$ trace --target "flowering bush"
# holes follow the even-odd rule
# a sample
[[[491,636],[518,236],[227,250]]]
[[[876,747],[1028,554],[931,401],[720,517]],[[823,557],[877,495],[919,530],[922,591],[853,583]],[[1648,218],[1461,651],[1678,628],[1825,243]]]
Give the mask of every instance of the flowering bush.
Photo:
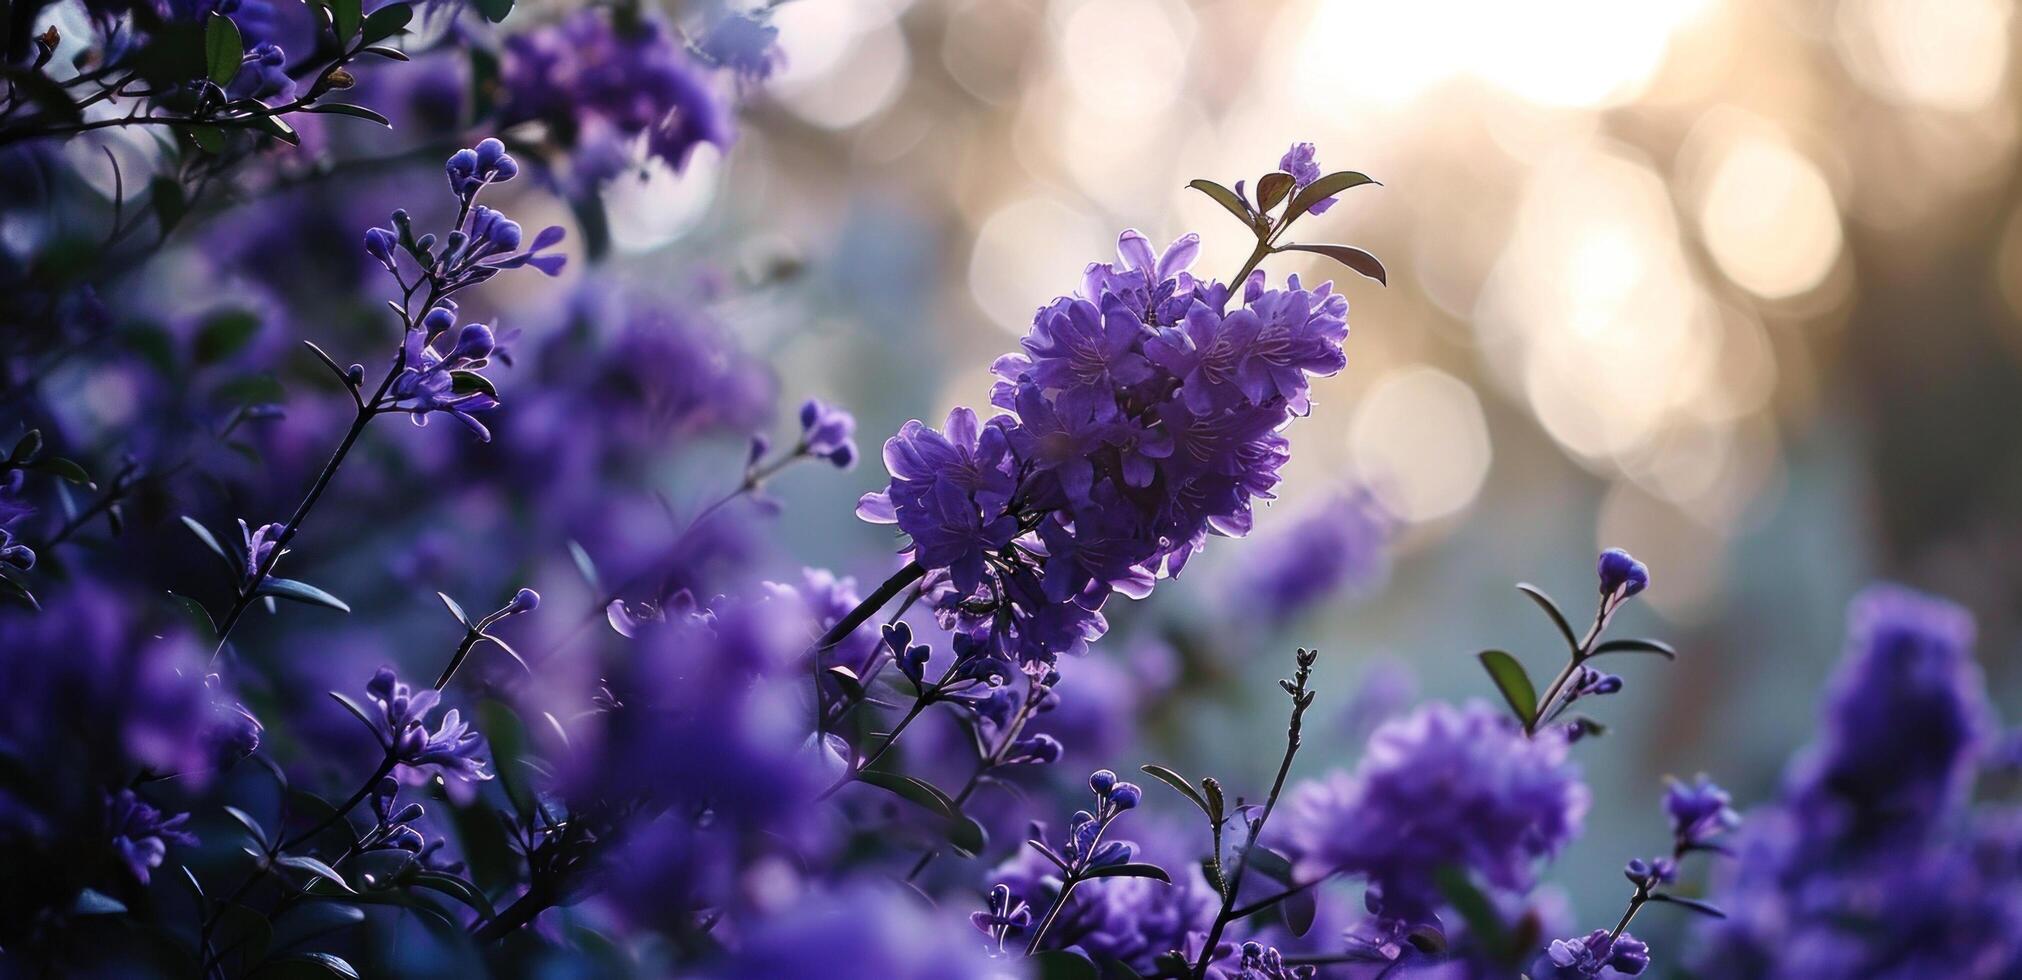
[[[1372,684],[1342,740],[1312,713],[1337,680],[1316,649],[1293,654],[1275,770],[1208,776],[1120,755],[1200,663],[1199,637],[1138,627],[1213,539],[1248,537],[1325,406],[1312,382],[1348,370],[1350,290],[1265,268],[1285,252],[1319,256],[1379,284],[1388,272],[1367,250],[1291,237],[1345,216],[1365,174],[1326,170],[1304,142],[1259,179],[1191,185],[1236,218],[1249,257],[1225,279],[1202,266],[1199,234],[1158,247],[1134,229],[1043,306],[962,407],[891,433],[855,516],[893,529],[893,549],[839,574],[775,531],[773,483],[800,463],[831,478],[859,464],[857,415],[772,370],[743,339],[720,275],[651,291],[605,262],[605,189],[737,142],[739,98],[783,64],[770,7],[663,12],[628,3],[513,16],[513,3],[85,3],[88,39],[62,38],[55,4],[17,2],[6,17],[0,162],[51,180],[0,207],[0,321],[0,881],[0,966],[8,975],[327,976],[503,973],[728,977],[1615,977],[1678,966],[1731,977],[2010,976],[2022,968],[2016,820],[1970,793],[2000,754],[1964,611],[1899,589],[1866,593],[1815,744],[1747,818],[1711,777],[1669,781],[1660,802],[1669,844],[1625,864],[1627,903],[1611,927],[1566,916],[1540,885],[1602,806],[1583,776],[1624,656],[1678,657],[1664,641],[1612,635],[1618,614],[1660,583],[1627,551],[1600,553],[1590,624],[1524,584],[1566,655],[1544,686],[1513,653],[1483,650],[1481,698],[1391,711]],[[1224,614],[1257,635],[1383,575],[1396,525],[1366,489],[1337,485],[1294,521],[1245,542]],[[453,139],[371,159],[373,170],[427,157],[428,179],[324,191],[354,156],[352,125],[394,124]],[[120,128],[159,134],[160,173],[115,173],[109,199],[75,172],[84,134]],[[1693,950],[1645,942],[1651,905],[1705,918]],[[144,274],[169,264],[224,285],[193,298]],[[44,216],[103,221],[109,233],[85,249]],[[1317,740],[1353,765],[1295,775]],[[848,524],[842,492],[805,519]],[[574,215],[531,233],[506,213]]]

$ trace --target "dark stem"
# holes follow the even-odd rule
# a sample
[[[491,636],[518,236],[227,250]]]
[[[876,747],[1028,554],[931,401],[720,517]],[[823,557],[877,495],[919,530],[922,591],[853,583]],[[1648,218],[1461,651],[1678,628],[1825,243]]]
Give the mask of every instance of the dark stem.
[[[1223,894],[1221,906],[1192,971],[1195,980],[1205,978],[1208,965],[1227,926],[1239,918],[1235,904],[1259,838],[1281,795],[1291,767],[1300,746],[1303,714],[1313,700],[1307,689],[1312,660],[1302,649],[1292,697],[1293,705],[1287,731],[1287,744],[1264,807],[1258,818],[1250,823],[1244,845]]]
[[[1525,736],[1534,736],[1540,726],[1548,722],[1552,716],[1555,704],[1576,671],[1589,656],[1589,652],[1604,628],[1609,614],[1609,602],[1604,599],[1587,633],[1540,700],[1531,720],[1526,726]]]
[[[212,655],[213,662],[224,648],[231,633],[258,594],[260,587],[269,576],[287,546],[322,495],[366,427],[379,412],[377,406],[403,367],[404,354],[398,357],[366,405],[358,410],[346,435],[324,466],[318,477],[287,523],[279,537],[279,542],[255,571],[253,578],[241,589],[230,611],[219,627],[218,641]]]
[[[910,585],[924,577],[926,570],[918,561],[909,563],[889,578],[819,638],[814,645],[814,652],[818,654],[834,647]]]
[[[474,941],[481,944],[494,942],[530,923],[542,912],[551,907],[553,899],[548,889],[537,884],[532,886],[498,916],[479,925],[472,933]]]
[[[886,754],[907,727],[934,701],[933,692],[952,678],[954,670],[952,664],[940,680],[920,695],[900,721],[879,743],[876,749],[867,756],[862,763],[855,766],[814,798],[818,802],[826,800],[858,778],[862,772],[868,770]]]
[[[1032,685],[1024,702],[999,741],[988,756],[984,757],[957,794],[952,798],[957,807],[964,805],[980,786],[982,777],[997,768],[1028,722],[1038,703],[1044,696],[1044,691],[1036,685]],[[930,849],[922,853],[904,879],[907,883],[915,880],[942,852],[937,849]]]

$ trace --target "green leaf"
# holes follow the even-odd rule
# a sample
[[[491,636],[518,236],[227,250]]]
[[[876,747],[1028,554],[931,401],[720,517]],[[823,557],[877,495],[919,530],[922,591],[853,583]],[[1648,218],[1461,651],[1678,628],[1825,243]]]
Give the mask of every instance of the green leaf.
[[[18,465],[28,463],[43,449],[44,440],[39,429],[29,429],[17,442],[6,458],[6,462]]]
[[[331,866],[313,857],[302,855],[285,855],[276,859],[277,864],[294,869],[307,872],[330,883],[334,886],[346,892],[354,891],[341,875]]]
[[[502,22],[514,8],[514,0],[476,0],[476,7],[485,18],[493,23]]]
[[[1313,205],[1349,189],[1366,184],[1379,183],[1359,172],[1341,171],[1320,177],[1299,191],[1292,200],[1288,213],[1294,216],[1306,215]]]
[[[382,114],[360,105],[332,102],[334,103],[322,103],[309,107],[305,111],[322,114],[338,114],[367,120],[391,128],[390,120]]]
[[[1026,958],[1033,970],[1032,977],[1036,980],[1099,980],[1099,973],[1094,963],[1079,953],[1067,950],[1048,950]]]
[[[1165,767],[1149,764],[1140,767],[1142,771],[1172,787],[1190,800],[1206,815],[1212,820],[1216,817],[1215,811],[1187,779],[1176,772]]]
[[[369,45],[360,49],[362,53],[371,54],[394,61],[406,62],[412,59],[405,52],[393,47],[380,45]]]
[[[1570,652],[1577,654],[1579,647],[1579,640],[1568,620],[1553,600],[1540,589],[1527,583],[1519,583],[1516,587],[1541,608],[1552,621],[1561,634],[1567,645]]]
[[[328,8],[330,13],[332,26],[340,46],[348,46],[348,42],[358,33],[363,17],[360,0],[328,0]]]
[[[1705,902],[1662,893],[1650,895],[1650,900],[1677,905],[1710,917],[1723,919],[1727,917],[1726,913],[1718,908]]]
[[[352,965],[342,958],[330,953],[310,951],[278,958],[268,963],[251,975],[259,980],[327,980],[332,977],[357,979],[360,975]]]
[[[1312,929],[1317,913],[1317,901],[1314,888],[1306,888],[1297,891],[1287,896],[1281,904],[1281,912],[1287,927],[1295,937],[1303,937]]]
[[[7,598],[24,604],[35,610],[40,610],[39,602],[28,588],[10,578],[5,573],[0,573],[0,598]]]
[[[346,613],[351,611],[350,607],[340,599],[321,589],[307,583],[291,579],[270,577],[263,581],[257,594],[263,596],[272,596],[309,604],[322,606]]]
[[[220,558],[225,560],[233,572],[238,571],[238,564],[204,525],[188,515],[182,515],[179,520],[210,550]]]
[[[378,737],[380,733],[380,724],[371,717],[363,707],[346,695],[337,691],[328,691],[328,695],[348,710]]]
[[[425,888],[445,894],[470,907],[486,920],[496,918],[497,913],[489,899],[473,884],[459,877],[439,872],[424,870],[413,874],[406,883],[413,887]]]
[[[291,145],[299,145],[300,139],[293,127],[276,115],[260,115],[252,118],[251,123],[252,128],[269,136]]]
[[[1155,879],[1168,884],[1172,884],[1168,872],[1156,865],[1139,862],[1131,862],[1094,868],[1083,873],[1082,878],[1134,877]]]
[[[1472,882],[1464,870],[1450,865],[1440,868],[1436,873],[1436,881],[1439,891],[1467,924],[1470,936],[1493,957],[1499,958],[1508,954],[1508,931],[1492,902]]]
[[[258,821],[242,809],[232,806],[224,806],[224,811],[250,833],[256,841],[264,848],[268,841],[265,831]]]
[[[361,891],[375,889],[386,889],[405,881],[416,865],[414,853],[396,849],[366,850],[353,859],[354,876]]]
[[[926,781],[895,772],[880,770],[863,770],[856,775],[860,781],[884,789],[927,810],[947,822],[950,844],[973,855],[987,846],[987,838],[980,825],[963,814],[959,806],[944,792]]]
[[[1215,182],[1203,179],[1195,179],[1186,186],[1200,191],[1222,206],[1241,221],[1245,226],[1254,230],[1255,217],[1243,199],[1233,191]]]
[[[88,487],[95,486],[88,473],[79,463],[64,457],[46,456],[24,465],[25,469],[58,477],[68,482]]]
[[[1270,848],[1259,845],[1248,851],[1248,867],[1274,881],[1288,885],[1292,883],[1292,868],[1290,862],[1285,856]]]
[[[462,607],[451,597],[447,593],[438,591],[437,595],[458,622],[468,629],[474,628],[471,621]]]
[[[191,126],[184,129],[184,133],[192,143],[205,152],[214,155],[221,154],[225,147],[223,131],[216,126]]]
[[[219,87],[227,86],[237,75],[242,65],[245,50],[239,29],[234,22],[222,14],[212,13],[206,22],[204,43],[206,76]]]
[[[1617,653],[1650,653],[1672,660],[1677,658],[1677,651],[1667,643],[1652,639],[1627,638],[1606,641],[1598,645],[1591,651],[1590,656]]]
[[[1292,175],[1284,172],[1272,172],[1261,177],[1257,182],[1257,190],[1258,206],[1261,211],[1268,212],[1287,197],[1295,187],[1296,182]]]
[[[1499,650],[1487,650],[1478,654],[1478,658],[1512,711],[1527,728],[1535,722],[1537,696],[1535,688],[1523,666],[1509,653]]]
[[[838,664],[827,668],[827,673],[834,678],[847,697],[854,701],[862,698],[865,692],[861,679],[856,673],[847,666]]]
[[[362,38],[366,44],[374,44],[400,33],[411,20],[413,12],[412,7],[406,3],[392,3],[378,9],[364,19],[362,29]]]
[[[208,317],[200,327],[194,342],[194,357],[199,364],[213,364],[226,359],[243,349],[258,331],[262,324],[259,317],[247,310],[227,310]]]
[[[499,394],[491,381],[475,371],[456,370],[450,372],[452,381],[452,391],[457,394],[482,393],[496,399]]]
[[[127,912],[127,908],[123,903],[112,897],[93,889],[86,888],[78,894],[71,907],[72,914],[81,915],[100,915],[123,914]]]
[[[515,811],[523,819],[532,817],[534,800],[522,777],[521,761],[526,755],[527,740],[524,725],[512,708],[500,701],[488,698],[479,702],[475,712],[492,754],[493,770]]]
[[[1291,244],[1277,248],[1278,252],[1295,251],[1319,254],[1335,260],[1353,271],[1387,286],[1387,273],[1380,260],[1365,250],[1352,246],[1333,244]]]

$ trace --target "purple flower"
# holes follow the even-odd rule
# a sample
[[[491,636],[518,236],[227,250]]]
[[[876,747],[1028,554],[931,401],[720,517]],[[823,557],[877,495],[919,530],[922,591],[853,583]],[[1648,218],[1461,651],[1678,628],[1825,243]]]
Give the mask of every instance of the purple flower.
[[[866,494],[858,503],[858,516],[873,523],[894,523],[912,539],[906,551],[926,567],[948,569],[958,590],[970,594],[982,583],[985,555],[1008,544],[1017,531],[1017,519],[1004,511],[1015,486],[1009,470],[1009,445],[1001,425],[979,425],[975,412],[959,407],[948,415],[943,434],[913,419],[885,444],[883,458],[893,481],[887,491]]]
[[[1643,563],[1634,559],[1628,552],[1618,548],[1611,548],[1602,552],[1598,561],[1598,574],[1601,595],[1615,601],[1634,596],[1644,590],[1649,585],[1649,571]]]
[[[1141,347],[1145,327],[1118,300],[1110,299],[1100,308],[1089,300],[1064,297],[1038,313],[1031,332],[1022,342],[1025,353],[1004,356],[993,367],[993,372],[1013,383],[1027,379],[1043,388],[1059,391],[1068,411],[1078,414],[1089,411],[1105,419],[1115,413],[1114,389],[1147,381],[1153,373]]]
[[[105,797],[106,831],[113,849],[137,881],[143,885],[149,884],[151,871],[163,863],[169,845],[195,846],[199,840],[184,828],[190,814],[184,813],[169,816],[139,798],[132,789],[122,789]]]
[[[234,100],[251,99],[274,105],[291,101],[295,97],[296,83],[286,70],[287,56],[281,47],[269,42],[263,42],[256,45],[246,52],[242,66],[226,88],[227,97]]]
[[[801,407],[799,418],[802,431],[801,443],[808,455],[830,462],[839,469],[848,469],[854,466],[857,458],[857,448],[853,439],[856,423],[854,417],[844,409],[810,397]]]
[[[1730,795],[1701,773],[1691,784],[1674,779],[1668,780],[1663,805],[1671,824],[1674,839],[1681,850],[1700,846],[1740,824],[1739,814],[1732,809]]]
[[[1238,574],[1241,594],[1259,605],[1267,618],[1279,622],[1344,591],[1356,596],[1375,586],[1387,573],[1390,543],[1397,523],[1363,488],[1334,494],[1283,518],[1274,531],[1269,524],[1252,547],[1245,549]]]
[[[1309,142],[1294,143],[1279,162],[1278,169],[1294,177],[1294,194],[1322,176],[1323,171],[1316,161],[1316,146]],[[1333,196],[1321,200],[1310,207],[1307,213],[1317,215],[1329,210],[1338,199]]]
[[[502,142],[495,138],[486,138],[472,148],[458,150],[449,157],[445,164],[445,172],[453,193],[467,204],[473,198],[488,184],[507,182],[519,174],[518,162],[506,151]]]
[[[28,570],[34,566],[36,558],[34,551],[16,538],[12,528],[35,511],[20,494],[26,476],[22,470],[16,469],[0,475],[0,563],[22,570]]]
[[[778,44],[778,29],[767,20],[749,13],[733,11],[726,13],[709,26],[697,45],[703,55],[720,67],[730,70],[746,83],[763,82],[785,63],[784,53]]]
[[[1627,932],[1612,938],[1608,930],[1596,930],[1584,937],[1554,940],[1530,974],[1537,980],[1584,980],[1590,978],[1641,975],[1650,962],[1648,946]]]
[[[562,144],[575,150],[576,182],[586,190],[617,175],[627,164],[632,142],[643,135],[647,154],[681,171],[697,147],[706,142],[727,149],[733,138],[733,118],[726,100],[716,91],[706,67],[691,56],[674,31],[656,15],[637,11],[620,17],[601,9],[586,8],[553,23],[509,36],[504,45],[501,74],[501,125],[509,126],[528,121],[543,121]]]
[[[1758,980],[1799,976],[1826,980],[2018,975],[2022,966],[2022,822],[2010,805],[1969,806],[1975,758],[1992,730],[1986,692],[1971,655],[1974,625],[1965,609],[1893,585],[1867,588],[1850,606],[1847,649],[1830,685],[1816,741],[1789,766],[1781,799],[1754,812],[1729,846],[1735,856],[1711,895],[1729,918],[1704,923],[1691,959],[1697,975]]]
[[[1440,902],[1434,876],[1441,867],[1458,864],[1488,886],[1511,892],[1525,892],[1533,885],[1535,864],[1561,850],[1580,830],[1590,799],[1561,738],[1527,739],[1506,713],[1476,701],[1460,708],[1435,703],[1377,729],[1357,770],[1296,787],[1284,822],[1290,850],[1302,880],[1340,872],[1369,880],[1371,905],[1386,917],[1426,923]]]
[[[1959,606],[1893,586],[1875,586],[1863,592],[1850,606],[1847,652],[1829,684],[1819,738],[1793,767],[1788,792],[1833,838],[1922,834],[1955,805],[1970,785],[1974,758],[1995,732],[1982,678],[1971,651],[1975,631],[1972,616]]]
[[[274,550],[282,544],[281,536],[286,527],[279,523],[267,523],[254,530],[241,518],[239,522],[243,540],[242,575],[244,581],[249,585],[273,556]]]
[[[489,780],[492,774],[485,772],[486,760],[480,757],[485,749],[483,738],[461,719],[459,709],[452,708],[444,713],[436,730],[428,730],[425,717],[438,705],[441,693],[432,689],[413,690],[400,681],[390,668],[380,668],[366,687],[370,702],[380,714],[380,735],[391,756],[401,765],[417,772],[433,766],[435,773],[468,781]]]
[[[430,414],[445,413],[467,426],[481,441],[490,442],[490,431],[473,415],[499,406],[493,388],[475,372],[486,366],[496,344],[492,328],[483,324],[465,324],[454,336],[446,351],[440,340],[450,338],[454,319],[450,310],[439,306],[406,333],[403,367],[387,391],[387,400],[399,410],[408,412],[417,426],[426,425]]]

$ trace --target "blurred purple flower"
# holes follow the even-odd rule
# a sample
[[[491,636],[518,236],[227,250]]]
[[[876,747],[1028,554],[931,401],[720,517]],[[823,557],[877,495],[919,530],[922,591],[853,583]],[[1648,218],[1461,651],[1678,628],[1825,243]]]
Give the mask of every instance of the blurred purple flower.
[[[1292,790],[1284,825],[1289,851],[1302,880],[1340,873],[1368,880],[1371,906],[1385,917],[1416,923],[1430,922],[1440,900],[1434,874],[1443,867],[1456,864],[1492,888],[1521,893],[1533,887],[1536,863],[1561,851],[1580,831],[1591,798],[1560,737],[1527,738],[1507,714],[1478,701],[1459,707],[1435,703],[1377,729],[1357,769],[1299,785]]]
[[[190,814],[184,813],[169,816],[139,798],[132,789],[122,789],[106,796],[106,830],[112,846],[135,879],[143,885],[149,884],[151,871],[163,863],[169,845],[194,846],[199,842],[195,835],[183,829]]]

